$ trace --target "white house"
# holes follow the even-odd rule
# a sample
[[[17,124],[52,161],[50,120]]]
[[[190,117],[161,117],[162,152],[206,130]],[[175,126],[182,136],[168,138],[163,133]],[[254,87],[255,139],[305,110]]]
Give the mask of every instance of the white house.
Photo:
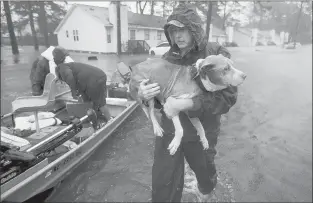
[[[85,51],[107,53],[117,53],[117,19],[116,4],[111,2],[108,8],[77,4],[74,4],[69,10],[54,32],[57,36],[59,45],[69,50],[80,51]],[[121,19],[120,18],[121,26],[121,33],[122,51],[124,51],[128,40],[145,40],[150,46],[155,46],[161,42],[166,40],[163,30],[163,27],[167,20],[162,17],[150,15],[137,14],[127,10],[127,6],[121,5],[120,9]]]

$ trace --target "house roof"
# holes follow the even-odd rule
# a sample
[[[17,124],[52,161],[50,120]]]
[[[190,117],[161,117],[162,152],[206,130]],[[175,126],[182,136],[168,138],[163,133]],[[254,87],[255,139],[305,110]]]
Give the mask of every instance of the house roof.
[[[75,9],[77,5],[74,4],[69,10],[61,21],[57,27],[54,32],[54,34],[57,34],[61,28],[64,24]]]
[[[102,22],[104,26],[113,26],[111,22],[109,20],[109,9],[105,7],[92,6],[88,5],[78,4],[74,4],[68,12],[57,28],[56,27],[55,33],[57,33],[66,21],[76,7],[77,7],[83,10],[96,19],[101,21]],[[128,21],[129,25],[154,28],[159,28],[163,29],[163,28],[166,23],[166,19],[162,17],[158,16],[134,13],[130,11],[128,11]],[[213,26],[212,34],[216,36],[221,36],[225,35],[225,32],[215,26]]]
[[[87,5],[79,4],[74,4],[67,13],[64,18],[58,26],[55,31],[56,34],[64,24],[75,8],[79,8],[83,10],[96,19],[101,21],[104,25],[105,26],[112,26],[112,24],[109,20],[109,9],[105,7],[100,7]],[[164,24],[166,23],[166,19],[163,18],[163,17],[151,15],[139,14],[128,11],[128,23],[131,25],[146,27],[157,28],[163,28]]]
[[[144,27],[163,28],[166,22],[166,19],[162,17],[158,16],[141,14],[134,13],[130,11],[128,11],[128,23],[131,25],[136,25]]]
[[[102,7],[93,6],[85,5],[77,5],[78,7],[82,9],[95,18],[99,20],[106,26],[112,26],[112,25],[109,21],[109,12],[108,8]]]

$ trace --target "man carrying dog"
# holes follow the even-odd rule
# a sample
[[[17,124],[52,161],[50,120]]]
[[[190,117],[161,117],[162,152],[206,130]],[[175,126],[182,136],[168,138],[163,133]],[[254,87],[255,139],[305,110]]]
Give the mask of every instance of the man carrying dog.
[[[38,96],[42,94],[43,92],[45,81],[45,79],[48,73],[50,73],[49,60],[43,56],[41,55],[39,56],[38,56],[36,60],[33,62],[31,71],[30,76],[31,85],[32,91],[32,95],[34,96]],[[55,47],[56,50],[59,50],[61,59],[62,58],[66,58],[64,57],[69,56],[69,54],[64,48],[57,46],[59,47]]]
[[[154,156],[154,162],[152,170],[152,202],[180,202],[181,200],[184,183],[184,156],[194,172],[195,172],[198,183],[198,190],[204,195],[209,195],[215,187],[217,182],[217,175],[214,160],[216,153],[215,147],[220,129],[220,119],[221,115],[227,113],[232,106],[236,103],[237,91],[237,87],[229,87],[223,90],[213,92],[207,92],[201,83],[199,75],[195,79],[198,83],[205,93],[193,99],[192,102],[188,102],[173,98],[167,101],[167,106],[162,107],[159,103],[154,107],[161,109],[161,126],[164,130],[163,137],[156,137]],[[216,55],[221,54],[230,59],[230,54],[227,49],[216,43],[210,43],[206,41],[204,31],[201,27],[201,19],[193,9],[187,4],[179,4],[168,18],[167,23],[164,27],[164,31],[171,48],[167,53],[163,55],[164,59],[174,64],[185,65],[192,65],[199,59],[204,58],[209,55]],[[184,131],[184,135],[181,145],[177,151],[173,156],[169,153],[167,148],[172,140],[174,135],[174,126],[170,119],[166,117],[165,112],[169,115],[173,115],[185,109],[189,109],[189,116],[198,117],[204,125],[206,136],[209,142],[209,150],[204,150],[195,129],[186,114],[182,112],[179,115]],[[146,79],[140,85],[138,93],[144,104],[150,99],[161,93],[158,84],[149,84]]]

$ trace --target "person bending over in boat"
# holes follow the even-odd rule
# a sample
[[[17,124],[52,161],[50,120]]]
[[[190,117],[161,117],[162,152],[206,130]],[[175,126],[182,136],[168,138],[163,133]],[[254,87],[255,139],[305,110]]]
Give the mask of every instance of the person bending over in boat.
[[[50,70],[49,63],[49,59],[48,59],[42,55],[41,55],[36,58],[37,59],[33,62],[30,75],[31,86],[32,90],[32,94],[33,96],[37,96],[42,95],[44,87],[45,79],[47,75],[47,74],[51,72]],[[64,57],[69,56],[69,53],[63,48],[58,46],[53,49],[58,50],[59,54],[59,56],[62,58],[66,58]]]
[[[57,65],[56,70],[56,74],[58,78],[68,84],[71,89],[72,95],[74,99],[85,102],[92,102],[93,108],[96,112],[98,118],[103,119],[107,122],[110,120],[111,116],[106,106],[106,85],[107,77],[105,73],[100,69],[96,67],[86,64],[78,62],[63,63],[63,62],[59,57],[55,57],[55,62]],[[60,50],[60,52],[55,55],[62,54]]]

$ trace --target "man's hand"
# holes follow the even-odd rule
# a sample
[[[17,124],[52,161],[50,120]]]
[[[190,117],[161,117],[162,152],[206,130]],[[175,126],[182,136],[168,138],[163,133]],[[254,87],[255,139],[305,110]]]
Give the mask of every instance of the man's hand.
[[[72,95],[73,99],[78,101],[79,103],[83,103],[84,101],[82,96],[81,95],[73,94]]]
[[[72,93],[72,95],[73,99],[78,100],[78,96],[77,95]]]
[[[82,96],[80,94],[77,99],[79,101],[77,102],[83,103],[84,101]]]
[[[159,94],[160,92],[160,85],[159,87],[158,83],[147,84],[149,80],[150,79],[146,79],[141,82],[138,91],[138,95],[141,100],[148,101]]]
[[[187,111],[192,109],[194,105],[192,99],[178,99],[171,97],[169,97],[166,101],[166,102],[163,107],[164,111],[168,118],[170,118],[170,119],[179,114],[179,112],[183,111]]]

